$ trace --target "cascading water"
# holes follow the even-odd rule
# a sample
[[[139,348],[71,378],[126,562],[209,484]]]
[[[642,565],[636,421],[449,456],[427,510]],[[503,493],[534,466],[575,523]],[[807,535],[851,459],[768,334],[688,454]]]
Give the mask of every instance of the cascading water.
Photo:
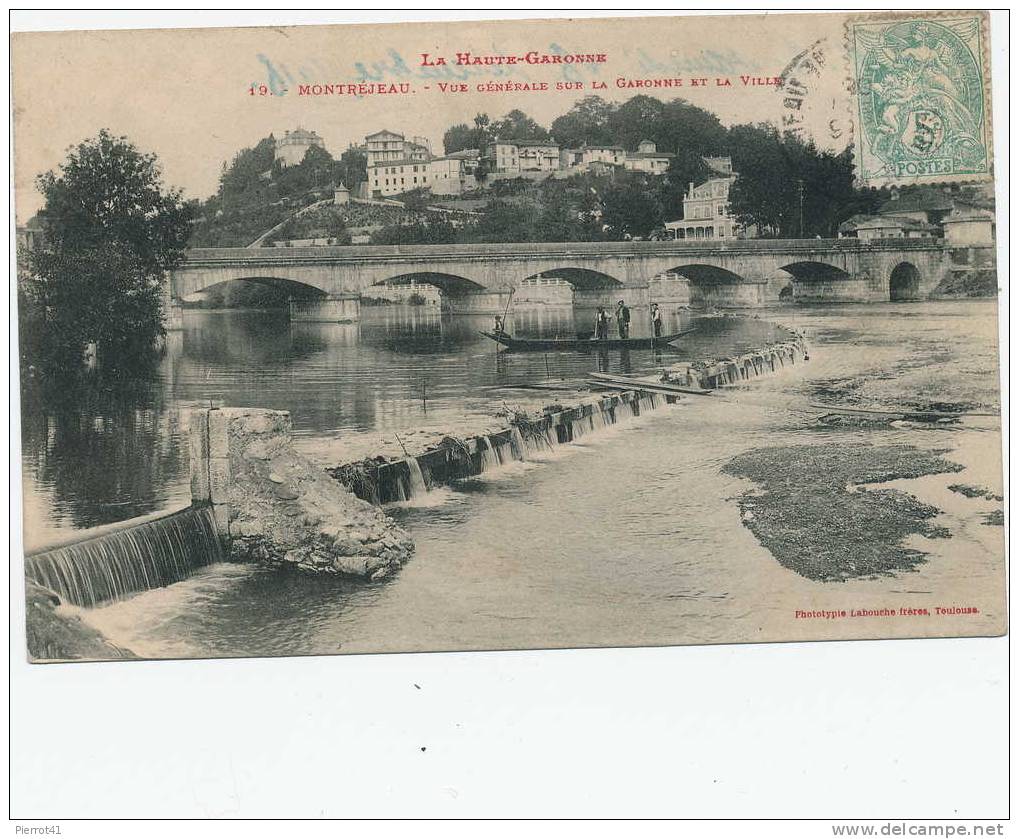
[[[495,448],[488,436],[479,438],[483,445],[482,454],[482,471],[488,471],[500,467],[500,460]]]
[[[26,556],[25,561],[26,577],[56,592],[66,601],[79,606],[91,607],[138,592],[168,585],[185,579],[198,568],[224,559],[211,507],[190,507],[185,510],[79,542]]]
[[[409,457],[406,461],[410,474],[408,498],[412,498],[420,496],[424,494],[428,491],[428,487],[417,459],[413,457]]]
[[[511,431],[511,442],[514,449],[519,460],[524,461],[528,460],[527,453],[527,448],[523,437],[519,429],[515,425]]]
[[[550,451],[554,450],[558,442],[553,427],[550,425],[544,429],[544,439],[549,450]]]

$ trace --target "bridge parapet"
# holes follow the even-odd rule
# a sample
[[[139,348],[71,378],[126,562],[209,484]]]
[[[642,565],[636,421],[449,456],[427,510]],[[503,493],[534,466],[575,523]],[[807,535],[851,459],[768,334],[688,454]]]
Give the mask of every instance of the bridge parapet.
[[[653,277],[675,273],[688,279],[692,298],[710,305],[761,305],[769,301],[761,283],[776,276],[791,275],[800,292],[794,297],[806,301],[870,302],[889,299],[890,275],[904,262],[917,273],[921,295],[927,295],[949,271],[950,250],[941,240],[925,239],[799,239],[795,240],[689,240],[656,242],[605,242],[303,247],[299,248],[207,248],[188,251],[184,264],[173,272],[174,297],[181,298],[226,281],[237,280],[301,283],[330,300],[370,292],[371,286],[413,280],[434,284],[443,292],[447,310],[493,310],[500,299],[526,279],[539,276],[564,276],[582,295],[596,290],[610,298],[624,288],[647,288]]]

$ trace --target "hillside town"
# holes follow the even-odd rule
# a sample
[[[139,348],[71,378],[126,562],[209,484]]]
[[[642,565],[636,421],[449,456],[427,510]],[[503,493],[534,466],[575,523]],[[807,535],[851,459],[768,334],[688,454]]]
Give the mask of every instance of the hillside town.
[[[333,203],[337,205],[384,200],[420,191],[436,199],[455,198],[478,189],[480,180],[490,187],[500,181],[539,181],[584,175],[609,176],[621,171],[665,178],[676,154],[658,150],[653,140],[641,140],[633,151],[616,144],[584,144],[576,148],[562,147],[553,140],[492,141],[482,148],[470,148],[442,155],[433,154],[430,139],[383,129],[366,135],[362,143],[350,146],[350,151],[365,155],[365,179],[352,191],[342,183],[335,185]],[[902,196],[897,188],[871,213],[855,214],[838,226],[838,238],[880,239],[889,238],[941,238],[960,245],[993,243],[994,217],[988,197],[963,197],[938,188],[912,189]],[[754,238],[762,233],[754,226],[741,224],[731,213],[730,191],[739,177],[729,156],[704,156],[705,178],[687,185],[678,217],[664,221],[658,238],[679,240]],[[326,149],[318,133],[298,127],[275,140],[274,159],[285,167],[301,164],[309,148]],[[359,238],[369,241],[363,232]]]

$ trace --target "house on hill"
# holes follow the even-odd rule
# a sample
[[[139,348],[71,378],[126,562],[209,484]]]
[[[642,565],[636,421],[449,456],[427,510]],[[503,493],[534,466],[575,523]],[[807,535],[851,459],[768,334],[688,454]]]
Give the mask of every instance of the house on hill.
[[[729,213],[729,192],[738,175],[732,168],[731,157],[703,157],[703,161],[711,171],[709,178],[701,184],[690,183],[683,201],[683,219],[664,223],[665,229],[676,239],[727,239],[736,238],[740,228],[737,222]]]
[[[275,140],[274,160],[279,161],[285,167],[299,165],[310,147],[316,146],[325,150],[324,140],[315,132],[298,127],[293,131],[286,131],[284,136]]]

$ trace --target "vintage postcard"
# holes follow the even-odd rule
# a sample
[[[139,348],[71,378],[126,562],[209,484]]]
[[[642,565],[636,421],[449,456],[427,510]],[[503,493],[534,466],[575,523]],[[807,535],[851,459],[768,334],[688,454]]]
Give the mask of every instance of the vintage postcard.
[[[989,27],[985,12],[709,16],[14,34],[12,44],[27,657],[34,661],[486,650],[1001,635],[1007,629]]]

